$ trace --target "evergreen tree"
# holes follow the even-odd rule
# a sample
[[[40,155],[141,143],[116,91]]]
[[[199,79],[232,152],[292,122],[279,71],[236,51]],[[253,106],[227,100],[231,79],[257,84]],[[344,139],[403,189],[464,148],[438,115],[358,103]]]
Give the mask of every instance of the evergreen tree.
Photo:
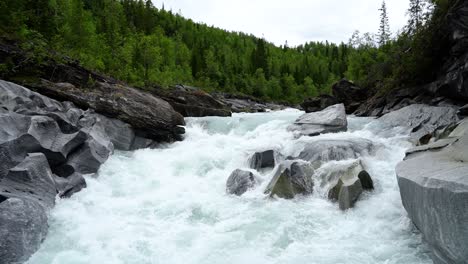
[[[378,35],[378,41],[380,46],[386,45],[388,41],[389,41],[391,36],[389,22],[385,0],[384,0],[380,9],[378,10],[381,12],[380,17],[380,23]]]
[[[408,19],[407,30],[410,35],[411,35],[415,34],[419,29],[423,23],[424,21],[425,16],[424,11],[426,7],[427,3],[425,0],[410,0],[410,5],[408,11],[409,21]]]

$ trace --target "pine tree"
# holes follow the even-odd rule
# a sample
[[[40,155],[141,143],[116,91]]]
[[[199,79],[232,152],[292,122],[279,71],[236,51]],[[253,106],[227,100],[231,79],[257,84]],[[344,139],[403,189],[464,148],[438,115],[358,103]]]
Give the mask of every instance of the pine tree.
[[[389,24],[389,19],[387,13],[387,9],[386,5],[385,0],[384,0],[380,9],[378,10],[381,12],[380,17],[379,37],[378,41],[381,46],[385,45],[390,39],[391,36]]]
[[[426,8],[427,1],[423,0],[410,0],[410,6],[408,10],[409,19],[408,21],[407,30],[410,35],[411,35],[417,32],[423,23],[424,21],[425,16],[424,11]]]

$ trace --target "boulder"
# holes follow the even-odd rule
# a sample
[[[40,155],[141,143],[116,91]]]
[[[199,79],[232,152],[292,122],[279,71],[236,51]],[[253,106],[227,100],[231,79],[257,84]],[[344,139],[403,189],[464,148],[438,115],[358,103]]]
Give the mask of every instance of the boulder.
[[[368,90],[361,88],[357,86],[353,83],[345,79],[343,79],[335,83],[332,87],[332,92],[338,103],[343,103],[346,109],[346,113],[351,114],[360,106],[362,102],[368,98]]]
[[[265,193],[270,195],[271,197],[276,196],[281,198],[290,199],[294,198],[297,195],[307,195],[312,194],[314,185],[312,177],[314,173],[314,170],[312,166],[306,163],[302,162],[293,162],[289,164],[281,164],[273,177],[266,188]]]
[[[363,189],[366,190],[373,190],[374,188],[374,184],[372,179],[370,175],[367,171],[363,170],[358,175],[358,177],[361,183]]]
[[[69,198],[69,197],[87,187],[86,181],[82,175],[78,173],[74,173],[65,178],[54,175],[54,178],[59,197],[62,198]]]
[[[55,203],[55,199],[57,192],[54,179],[46,158],[43,153],[31,153],[23,161],[16,166],[10,169],[7,175],[0,180],[0,193],[7,193],[22,198],[26,198],[32,200],[34,200],[43,206],[51,209]]]
[[[310,136],[315,136],[320,134],[347,131],[347,119],[344,106],[343,104],[337,104],[329,107],[323,110],[318,112],[310,113],[304,115],[298,118],[288,129],[289,131],[293,131],[301,135]]]
[[[333,105],[338,104],[338,100],[334,97],[329,95],[320,95],[320,96],[312,98],[307,99],[300,105],[306,113],[316,112],[319,111],[323,110],[328,107]]]
[[[258,170],[260,169],[267,168],[271,168],[275,167],[275,153],[272,149],[267,151],[254,153],[252,156],[249,160],[250,168]]]
[[[320,185],[323,188],[328,189],[328,198],[334,201],[337,201],[341,210],[346,210],[353,207],[356,202],[363,191],[364,190],[373,190],[373,182],[369,174],[364,169],[360,161],[356,160],[339,166],[335,166],[324,172],[319,175]]]
[[[232,173],[227,180],[226,186],[226,190],[228,194],[234,194],[238,196],[242,195],[250,189],[255,186],[256,182],[255,178],[252,172],[240,170],[241,169],[238,169],[233,172]]]
[[[361,138],[357,138],[353,139],[343,139],[323,140],[319,140],[312,142],[306,144],[304,148],[297,157],[292,158],[295,159],[299,159],[310,162],[317,168],[322,164],[329,161],[336,161],[352,159],[356,159],[364,155],[371,154],[375,151],[376,148],[372,141]]]
[[[165,89],[157,89],[152,92],[170,103],[173,109],[185,117],[221,116],[231,116],[231,112],[228,106],[214,98],[213,96],[198,89],[187,89],[185,88],[181,89],[183,86],[178,89],[163,90]]]
[[[43,206],[34,200],[23,197],[16,197],[7,193],[0,193],[0,238],[0,263],[22,263],[28,260],[30,256],[38,250],[47,233],[48,226],[47,221],[47,213]]]
[[[406,127],[410,133],[411,140],[415,142],[425,135],[434,133],[438,129],[442,128],[455,123],[458,121],[457,112],[456,108],[452,107],[438,107],[419,104],[414,104],[393,112],[386,114],[379,119],[383,125],[390,129],[396,127]]]
[[[363,191],[363,188],[360,179],[356,177],[352,177],[348,178],[344,177],[340,178],[336,186],[331,189],[329,193],[329,199],[336,201],[338,201],[340,210],[346,210],[353,207],[356,202]]]
[[[232,112],[236,113],[245,112],[249,113],[264,112],[268,110],[280,110],[285,108],[287,104],[281,104],[269,102],[264,102],[258,99],[251,96],[243,95],[237,95],[217,92],[212,94],[216,99],[224,104],[229,107]]]
[[[419,149],[417,153],[413,151],[397,166],[396,171],[403,205],[407,212],[409,217],[420,231],[432,249],[434,263],[447,263],[460,264],[465,263],[468,258],[468,230],[465,226],[468,222],[468,133],[464,135],[442,143],[436,142],[426,146],[425,149]]]
[[[132,126],[133,128],[144,132],[146,137],[159,142],[169,142],[182,139],[184,121],[183,116],[176,112],[169,103],[155,96],[122,84],[118,84],[101,82],[96,82],[92,89],[77,88],[73,85],[67,85],[65,86],[43,80],[41,83],[30,84],[31,88],[42,94],[61,101],[69,101],[81,108],[86,109],[90,108],[107,117],[118,119]]]
[[[89,113],[84,117],[80,121],[83,127],[89,128],[94,127],[93,131],[94,130],[100,130],[101,137],[107,137],[112,144],[115,149],[125,151],[132,150],[132,146],[135,139],[135,132],[130,125],[121,121],[117,119],[112,118],[108,118],[102,115],[94,113]]]

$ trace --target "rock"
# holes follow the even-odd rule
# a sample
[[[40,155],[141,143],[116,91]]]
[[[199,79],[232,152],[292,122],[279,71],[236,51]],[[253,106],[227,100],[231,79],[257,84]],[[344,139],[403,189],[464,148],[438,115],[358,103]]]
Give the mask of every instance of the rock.
[[[255,178],[252,172],[240,170],[238,169],[233,172],[232,173],[227,180],[226,186],[226,190],[228,194],[234,194],[238,196],[242,195],[250,189],[255,186],[256,182]]]
[[[112,151],[109,147],[113,145],[107,145],[107,141],[102,141],[98,138],[93,138],[87,140],[81,148],[75,152],[71,154],[66,163],[58,168],[57,173],[61,176],[65,177],[73,173],[87,174],[96,173],[100,167],[109,157]]]
[[[51,209],[55,203],[55,199],[57,192],[54,180],[46,158],[43,153],[31,153],[23,161],[13,168],[11,168],[6,176],[1,179],[0,184],[0,193],[8,193],[17,197],[26,197],[34,200],[43,206]]]
[[[331,187],[328,192],[328,198],[339,203],[339,208],[342,210],[346,210],[353,207],[364,189],[371,190],[373,189],[373,182],[369,174],[363,169],[361,162],[358,160],[343,166],[337,166],[325,173],[319,175],[322,187]],[[361,177],[365,181],[361,183]]]
[[[425,135],[430,134],[440,128],[456,123],[458,119],[455,108],[451,107],[437,107],[418,104],[411,105],[385,115],[379,119],[382,123],[390,129],[395,127],[404,126],[409,130],[411,139],[415,142]]]
[[[134,149],[132,147],[135,137],[135,132],[130,125],[121,121],[117,119],[110,118],[97,114],[93,114],[95,118],[94,126],[98,126],[102,128],[101,130],[105,136],[109,138],[110,142],[112,142],[115,149],[126,151]]]
[[[421,232],[424,238],[431,247],[433,254],[434,263],[449,263],[460,264],[465,263],[468,258],[468,230],[465,225],[468,221],[468,167],[468,134],[464,134],[462,137],[456,138],[453,142],[435,143],[425,146],[426,150],[420,148],[417,155],[411,154],[405,160],[398,164],[396,171],[403,205],[408,213],[408,215],[415,225]]]
[[[55,176],[54,177],[55,182],[59,197],[64,198],[69,198],[69,197],[87,187],[86,181],[82,175],[78,173],[73,173],[73,174],[69,176],[66,178]]]
[[[411,148],[406,151],[406,160],[408,157],[412,157],[420,153],[423,153],[427,151],[437,151],[449,145],[458,140],[458,138],[448,138],[439,140],[433,143],[415,147]]]
[[[47,233],[48,226],[47,221],[47,211],[37,201],[26,198],[21,198],[13,196],[7,193],[0,193],[0,238],[0,263],[23,263],[39,248]]]
[[[466,118],[464,119],[458,123],[454,130],[450,133],[449,137],[455,138],[460,137],[461,137],[466,134],[468,134],[468,118]]]
[[[352,178],[348,178],[346,179],[340,178],[337,184],[329,193],[329,199],[336,200],[339,204],[339,208],[342,210],[346,210],[353,207],[356,202],[363,191],[363,188],[359,178],[354,177]]]
[[[266,188],[265,194],[269,194],[271,197],[276,196],[281,198],[290,199],[294,198],[297,195],[307,195],[312,194],[314,184],[312,178],[314,173],[314,169],[309,164],[301,162],[294,162],[289,165],[283,164],[279,167],[277,171]]]
[[[459,108],[458,112],[457,113],[459,116],[464,117],[468,116],[468,104],[464,105],[463,107]]]
[[[184,128],[182,127],[185,123],[183,117],[179,113],[175,112],[171,105],[165,101],[148,93],[120,84],[97,82],[91,90],[88,90],[71,86],[63,86],[43,80],[42,83],[31,84],[31,87],[38,92],[45,95],[58,100],[72,102],[79,107],[86,109],[91,107],[95,112],[111,118],[116,118],[130,125],[135,129],[144,132],[146,137],[159,142],[170,142],[176,140],[181,140],[181,136],[184,132]]]
[[[162,89],[156,89],[153,93],[170,103],[174,110],[186,117],[220,116],[231,116],[231,112],[228,106],[217,100],[209,94],[197,89],[185,89],[187,88],[179,89],[186,86],[182,86],[177,89],[166,90]]]
[[[63,110],[62,105],[58,102],[47,97],[33,92],[28,89],[23,87],[6,81],[0,80],[0,104],[3,108],[9,110],[7,111],[14,112],[24,110],[37,111],[41,109],[46,109],[51,112],[58,110]]]
[[[351,114],[360,106],[361,102],[365,101],[368,97],[368,90],[358,87],[353,83],[345,79],[343,79],[335,83],[332,87],[332,92],[338,103],[343,103],[346,109],[346,113]]]
[[[320,95],[320,96],[313,98],[306,99],[300,106],[301,106],[306,113],[316,112],[319,111],[323,110],[328,107],[334,105],[338,103],[338,101],[335,97],[328,95]]]
[[[344,106],[342,103],[337,105],[331,106],[319,112],[309,113],[302,116],[297,119],[294,124],[287,128],[291,131],[297,131],[301,135],[310,136],[314,136],[325,133],[338,132],[347,131],[347,120]]]
[[[373,181],[371,177],[367,171],[363,170],[358,175],[358,177],[361,183],[363,189],[366,190],[372,190],[374,189],[374,185]]]
[[[359,138],[354,139],[345,139],[323,140],[319,140],[308,143],[296,158],[299,159],[310,162],[317,168],[322,164],[329,161],[337,161],[351,159],[356,159],[364,155],[373,153],[375,149],[375,145],[370,140]]]
[[[212,94],[216,99],[229,107],[232,112],[236,113],[245,112],[249,113],[264,112],[268,110],[278,110],[285,109],[287,104],[283,103],[279,104],[280,103],[264,102],[258,99],[250,96],[242,95],[236,95],[225,93],[221,93],[217,92]]]
[[[267,168],[271,168],[275,167],[275,153],[272,149],[267,151],[254,153],[252,157],[249,159],[250,167],[250,168],[258,170],[259,169]]]

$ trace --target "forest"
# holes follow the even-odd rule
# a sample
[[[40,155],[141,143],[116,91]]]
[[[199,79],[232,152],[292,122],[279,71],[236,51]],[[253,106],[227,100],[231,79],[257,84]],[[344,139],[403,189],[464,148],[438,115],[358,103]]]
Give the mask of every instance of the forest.
[[[239,32],[232,32],[195,22],[169,10],[155,8],[151,0],[3,0],[0,4],[0,33],[3,40],[16,40],[38,60],[45,54],[56,54],[73,58],[86,67],[124,81],[134,86],[146,89],[182,84],[197,86],[209,92],[216,91],[249,95],[266,100],[301,102],[304,98],[330,93],[332,84],[343,77],[352,80],[362,86],[377,90],[384,90],[403,85],[413,85],[433,77],[432,66],[438,58],[425,55],[434,50],[433,38],[437,22],[448,8],[447,1],[437,1],[411,0],[408,12],[408,25],[398,34],[391,34],[385,3],[376,11],[381,13],[379,32],[375,34],[355,32],[348,43],[311,42],[293,47],[286,45],[276,46],[265,39]],[[13,67],[7,63],[0,64],[0,76]]]

